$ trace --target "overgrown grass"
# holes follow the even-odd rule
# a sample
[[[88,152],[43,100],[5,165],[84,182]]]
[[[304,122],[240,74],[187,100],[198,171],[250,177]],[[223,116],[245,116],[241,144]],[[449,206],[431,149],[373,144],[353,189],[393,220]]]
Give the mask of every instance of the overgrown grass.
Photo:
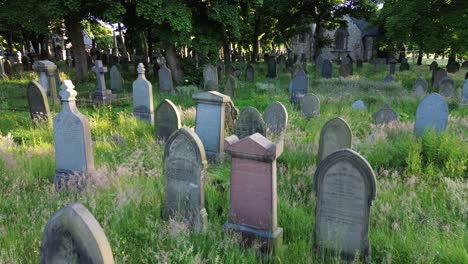
[[[278,225],[284,229],[283,247],[276,261],[280,263],[339,263],[338,258],[312,253],[315,199],[312,183],[316,165],[320,129],[331,118],[342,116],[350,125],[353,132],[353,148],[362,154],[372,165],[377,175],[378,193],[372,209],[370,223],[370,239],[373,263],[468,263],[467,221],[468,217],[468,109],[459,107],[457,99],[449,99],[450,115],[448,129],[438,137],[432,131],[419,138],[413,136],[414,117],[419,100],[411,92],[414,80],[421,76],[430,81],[430,73],[427,66],[411,66],[411,72],[396,73],[394,83],[384,85],[382,81],[389,71],[376,71],[372,65],[365,64],[363,69],[355,69],[355,76],[345,80],[337,78],[322,81],[318,72],[309,72],[310,82],[309,92],[317,95],[321,102],[321,114],[310,120],[302,118],[299,111],[289,102],[290,98],[287,92],[290,75],[280,66],[278,80],[265,80],[266,65],[256,65],[256,82],[249,83],[240,78],[235,103],[240,110],[248,106],[255,106],[262,113],[271,102],[281,101],[290,113],[284,151],[278,161]],[[205,191],[205,203],[209,217],[208,232],[201,234],[191,232],[184,224],[174,221],[162,221],[161,214],[164,198],[164,179],[162,160],[164,146],[154,142],[154,127],[133,117],[131,100],[108,106],[82,106],[79,110],[88,117],[91,127],[97,171],[92,175],[90,184],[84,192],[56,194],[52,183],[55,167],[52,123],[33,125],[27,112],[1,111],[0,142],[0,263],[37,263],[40,243],[44,226],[53,213],[65,205],[75,202],[83,203],[93,214],[104,229],[112,248],[117,263],[255,263],[265,261],[256,257],[254,249],[239,248],[237,237],[222,232],[222,225],[228,220],[230,161],[208,168]],[[175,96],[158,95],[158,84],[153,82],[155,106],[167,97],[180,107],[184,125],[194,127],[195,104],[190,94],[198,89],[193,86],[184,87],[184,92]],[[399,113],[401,123],[382,128],[373,125],[373,113],[382,107],[386,102]],[[27,85],[35,75],[27,72],[13,80],[0,82],[0,97],[12,96]],[[90,82],[76,84],[77,91],[86,97],[95,89],[94,77],[90,74]],[[136,75],[132,70],[125,75],[124,93],[132,93],[131,85]],[[353,110],[350,105],[360,98],[368,107],[364,110]],[[27,106],[24,100],[1,102],[0,106]],[[460,90],[464,72],[450,75]],[[65,65],[59,65],[67,70],[61,73],[62,79],[75,76]],[[60,106],[52,107],[54,117],[60,110]],[[259,91],[257,87],[267,87],[272,89]],[[334,77],[339,67],[334,66]]]

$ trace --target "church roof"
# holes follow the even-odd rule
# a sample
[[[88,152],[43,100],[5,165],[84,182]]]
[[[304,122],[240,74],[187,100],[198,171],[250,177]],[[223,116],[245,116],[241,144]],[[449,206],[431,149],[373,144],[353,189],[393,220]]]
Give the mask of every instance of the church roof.
[[[376,26],[372,26],[369,22],[351,17],[351,21],[360,29],[363,34],[363,37],[370,36],[375,36],[379,35],[379,28]]]

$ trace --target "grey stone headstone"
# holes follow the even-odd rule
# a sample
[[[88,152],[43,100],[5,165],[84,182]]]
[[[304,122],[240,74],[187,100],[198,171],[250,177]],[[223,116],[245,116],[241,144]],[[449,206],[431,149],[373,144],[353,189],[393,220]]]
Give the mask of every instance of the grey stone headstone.
[[[468,80],[465,80],[464,83],[462,91],[462,102],[468,102]]]
[[[239,68],[235,68],[237,69],[234,71],[234,77],[239,78],[241,75],[241,70]]]
[[[123,84],[123,80],[120,73],[119,68],[118,70],[117,66],[113,65],[111,68],[110,74],[111,90],[115,91],[119,91],[122,90]]]
[[[305,72],[303,71],[299,71],[294,77],[291,82],[290,87],[291,101],[294,103],[299,103],[300,99],[306,95],[308,94],[309,79]]]
[[[246,81],[254,81],[255,79],[254,71],[254,67],[253,66],[249,64],[250,65],[247,65],[245,72],[245,77]]]
[[[232,98],[235,98],[236,94],[237,86],[237,82],[236,78],[232,75],[227,75],[226,79],[226,83],[224,89],[224,93]]]
[[[77,203],[66,206],[55,213],[48,221],[45,227],[41,244],[39,256],[39,264],[78,263],[101,264],[113,264],[114,262],[110,245],[106,236],[102,228],[92,214],[81,204]]]
[[[45,121],[49,119],[50,115],[49,105],[48,101],[47,96],[41,85],[37,82],[33,80],[28,86],[27,95],[30,113],[33,122]]]
[[[389,84],[387,83],[391,83],[395,80],[394,79],[393,75],[387,75],[384,79],[384,83],[385,83]]]
[[[267,78],[271,78],[273,79],[277,78],[277,66],[276,57],[274,56],[269,56],[268,61],[267,74]]]
[[[154,117],[153,92],[152,89],[152,85],[146,78],[145,73],[145,69],[143,63],[139,63],[137,69],[138,75],[137,79],[133,83],[133,114],[143,120],[153,123]]]
[[[365,109],[366,107],[363,101],[362,100],[358,100],[356,101],[352,104],[352,108],[355,109]]]
[[[464,61],[461,66],[461,68],[466,69],[468,69],[468,61]]]
[[[206,83],[205,88],[205,90],[208,91],[218,91],[218,84],[214,82],[216,81],[210,80]]]
[[[353,72],[351,64],[341,64],[339,68],[339,73],[341,77],[345,78],[353,74]]]
[[[383,108],[378,111],[374,114],[374,124],[379,126],[388,125],[394,122],[399,122],[399,115],[392,109],[391,109],[389,105],[385,104]]]
[[[432,72],[433,70],[438,68],[438,64],[437,61],[433,61],[430,65],[429,67]]]
[[[437,134],[446,129],[448,122],[448,106],[446,102],[442,96],[436,93],[432,93],[424,98],[419,105],[416,112],[416,117],[414,129],[414,134],[417,136],[421,136],[426,129],[434,129]]]
[[[165,196],[163,216],[165,219],[174,218],[179,221],[183,221],[196,230],[201,231],[205,229],[207,225],[207,214],[204,204],[204,192],[207,164],[205,152],[203,145],[199,137],[189,128],[181,128],[171,135],[166,144],[164,154]]]
[[[172,77],[171,70],[167,68],[167,66],[163,64],[159,70],[158,73],[159,79],[160,91],[163,93],[169,93],[174,94],[175,92]]]
[[[445,97],[450,97],[454,95],[455,91],[455,84],[453,80],[449,77],[445,77],[439,81],[439,94]]]
[[[160,103],[156,109],[155,120],[156,140],[162,141],[166,141],[170,136],[173,133],[181,128],[181,120],[179,112],[176,106],[169,99],[165,99],[162,103]]]
[[[375,199],[376,195],[376,178],[372,168],[365,158],[349,148],[345,148],[337,151],[331,154],[320,163],[314,175],[314,188],[316,197],[314,239],[315,246],[321,250],[335,253],[348,261],[353,261],[356,257],[357,252],[364,260],[370,260],[371,252],[369,238],[369,229],[370,207]]]
[[[440,81],[444,78],[447,77],[447,73],[444,69],[440,68],[438,68],[433,71],[432,80],[432,85],[434,88],[438,88],[439,86]]]
[[[250,106],[242,110],[239,118],[236,124],[236,135],[241,139],[247,137],[256,133],[259,133],[266,137],[266,132],[267,128],[262,116],[256,108]]]
[[[57,191],[79,189],[83,188],[89,171],[94,170],[94,161],[90,128],[89,123],[86,117],[80,113],[76,106],[76,97],[77,93],[74,89],[74,86],[70,80],[66,80],[62,83],[60,94],[62,102],[62,111],[53,119],[54,135],[54,141],[56,161],[56,173],[54,177],[54,183]]]
[[[338,150],[344,148],[351,148],[352,136],[351,128],[349,126],[346,121],[338,117],[337,117],[327,122],[322,128],[320,135],[319,149],[317,163],[318,165],[323,160],[329,155]]]
[[[282,137],[284,134],[287,127],[288,119],[288,115],[287,111],[285,107],[282,103],[278,102],[274,102],[267,107],[263,114],[263,119],[266,125],[267,131],[267,135],[271,135],[276,138],[277,136]]]
[[[312,94],[304,96],[301,100],[301,111],[302,115],[306,118],[311,118],[320,114],[320,103],[319,98],[315,95]]]
[[[415,82],[413,86],[413,92],[416,96],[421,97],[425,96],[427,92],[428,88],[428,84],[426,80],[424,78],[420,77]]]
[[[328,79],[332,77],[332,64],[330,60],[326,60],[322,62],[322,77]]]
[[[30,60],[29,56],[25,55],[23,57],[22,55],[21,62],[23,66],[23,70],[25,71],[29,71],[32,70],[31,60]]]
[[[208,84],[211,80],[212,83],[210,84],[212,88],[211,90],[214,91],[218,91],[218,77],[217,68],[212,65],[205,65],[203,71],[204,83],[204,87],[205,91],[209,91],[208,88]]]
[[[410,70],[410,66],[409,66],[408,62],[402,62],[400,65],[399,71],[401,72]]]

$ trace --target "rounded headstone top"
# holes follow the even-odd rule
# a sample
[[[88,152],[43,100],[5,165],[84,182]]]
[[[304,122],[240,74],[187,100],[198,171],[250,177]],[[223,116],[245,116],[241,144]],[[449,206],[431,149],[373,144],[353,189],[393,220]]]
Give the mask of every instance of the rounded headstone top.
[[[143,63],[139,63],[138,66],[137,71],[139,75],[140,73],[140,75],[145,73],[144,63],[143,65]]]
[[[71,80],[64,80],[61,86],[61,90],[59,94],[60,94],[62,102],[63,101],[75,101],[76,99],[77,92],[74,90],[75,86],[73,84]]]

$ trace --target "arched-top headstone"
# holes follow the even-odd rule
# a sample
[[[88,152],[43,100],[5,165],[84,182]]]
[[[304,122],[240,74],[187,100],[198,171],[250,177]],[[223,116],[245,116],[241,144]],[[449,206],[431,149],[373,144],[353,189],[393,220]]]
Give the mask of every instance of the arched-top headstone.
[[[316,95],[312,94],[304,96],[301,100],[301,111],[302,115],[306,118],[311,118],[320,114],[320,103],[319,99]]]
[[[428,88],[428,84],[426,80],[424,78],[420,77],[415,82],[413,86],[413,92],[416,96],[421,97],[426,95]]]
[[[45,227],[41,244],[39,256],[39,263],[43,264],[56,263],[78,263],[101,264],[113,264],[114,262],[110,245],[106,236],[101,226],[90,212],[82,204],[76,203],[67,206],[58,211],[50,218]]]
[[[459,63],[457,62],[454,62],[447,64],[446,68],[448,73],[454,73],[458,72],[458,71],[460,67]]]
[[[260,113],[256,108],[250,106],[242,110],[239,118],[236,124],[236,135],[241,139],[249,136],[256,133],[259,133],[266,137],[266,125]]]
[[[254,67],[250,64],[248,65],[247,66],[245,72],[245,77],[246,81],[253,81],[255,80]]]
[[[209,90],[208,89],[208,84],[211,80],[210,86],[212,91],[218,91],[218,77],[217,68],[212,65],[205,65],[203,71],[204,83],[204,87],[205,91],[211,91]]]
[[[454,80],[449,77],[445,77],[439,81],[439,94],[445,97],[450,97],[454,95],[455,91],[455,84]]]
[[[402,62],[400,65],[399,71],[401,72],[410,70],[410,66],[409,66],[408,62]]]
[[[162,103],[160,103],[156,109],[155,120],[156,140],[166,141],[170,136],[170,135],[181,128],[181,120],[179,112],[176,106],[169,99],[165,99]]]
[[[391,109],[389,105],[385,104],[383,108],[378,111],[374,114],[374,124],[380,126],[386,125],[390,124],[394,122],[399,122],[399,115],[392,109]]]
[[[468,61],[464,61],[461,66],[463,69],[468,69]]]
[[[447,77],[447,73],[444,69],[440,68],[438,68],[433,71],[432,80],[432,85],[434,88],[438,88],[439,87],[439,83],[443,78]]]
[[[352,136],[351,128],[350,127],[345,120],[339,117],[336,117],[327,122],[322,128],[320,135],[319,149],[317,163],[318,164],[327,157],[327,156],[336,151],[343,148],[351,148]]]
[[[271,134],[274,136],[283,136],[287,127],[288,119],[288,115],[287,111],[285,107],[282,103],[278,102],[274,102],[267,107],[263,114],[263,119],[265,122],[267,129],[267,134]]]
[[[32,81],[28,87],[27,94],[28,101],[31,118],[35,122],[48,120],[50,116],[49,104],[48,101],[47,96],[41,85],[37,81]]]
[[[328,79],[332,77],[332,64],[330,60],[324,60],[322,64],[322,70],[321,68],[322,73],[322,77]]]
[[[446,102],[442,96],[437,93],[432,93],[424,98],[419,105],[416,112],[416,117],[414,129],[414,134],[417,136],[421,136],[426,129],[434,129],[437,134],[446,129],[448,122],[448,106]]]
[[[204,230],[207,224],[207,214],[204,205],[204,185],[206,174],[207,164],[205,152],[203,145],[199,137],[189,128],[184,127],[178,130],[171,135],[166,144],[164,154],[165,194],[165,198],[163,215],[165,219],[172,218],[184,221],[197,230]]]
[[[320,163],[314,175],[314,188],[316,197],[314,239],[315,247],[321,250],[336,253],[342,256],[346,260],[351,261],[355,259],[357,253],[366,260],[370,259],[369,225],[370,211],[370,207],[375,199],[377,190],[375,174],[366,159],[353,150],[346,148],[337,151],[331,154]]]
[[[115,91],[116,90],[122,90],[123,84],[123,80],[121,76],[120,72],[117,66],[113,65],[111,68],[110,75],[111,89]]]
[[[175,94],[171,71],[164,63],[159,70],[158,73],[159,79],[160,91],[164,93],[168,93]]]
[[[437,61],[433,61],[430,65],[429,67],[431,71],[432,71],[437,68],[438,68],[438,64]]]
[[[277,67],[276,56],[272,55],[274,56],[269,56],[268,61],[267,74],[267,78],[271,78],[273,79],[277,78]]]
[[[300,99],[306,95],[308,94],[309,79],[307,75],[304,71],[301,70],[295,75],[291,81],[290,87],[291,101],[294,103],[299,103]]]
[[[229,74],[226,77],[226,83],[224,89],[224,94],[229,96],[232,98],[234,98],[236,94],[237,86],[237,81],[235,77],[233,75]]]
[[[137,69],[138,75],[137,79],[133,83],[133,111],[134,115],[142,119],[153,123],[154,117],[153,95],[152,88],[152,84],[146,78],[145,73],[145,69],[143,63],[139,63]]]

